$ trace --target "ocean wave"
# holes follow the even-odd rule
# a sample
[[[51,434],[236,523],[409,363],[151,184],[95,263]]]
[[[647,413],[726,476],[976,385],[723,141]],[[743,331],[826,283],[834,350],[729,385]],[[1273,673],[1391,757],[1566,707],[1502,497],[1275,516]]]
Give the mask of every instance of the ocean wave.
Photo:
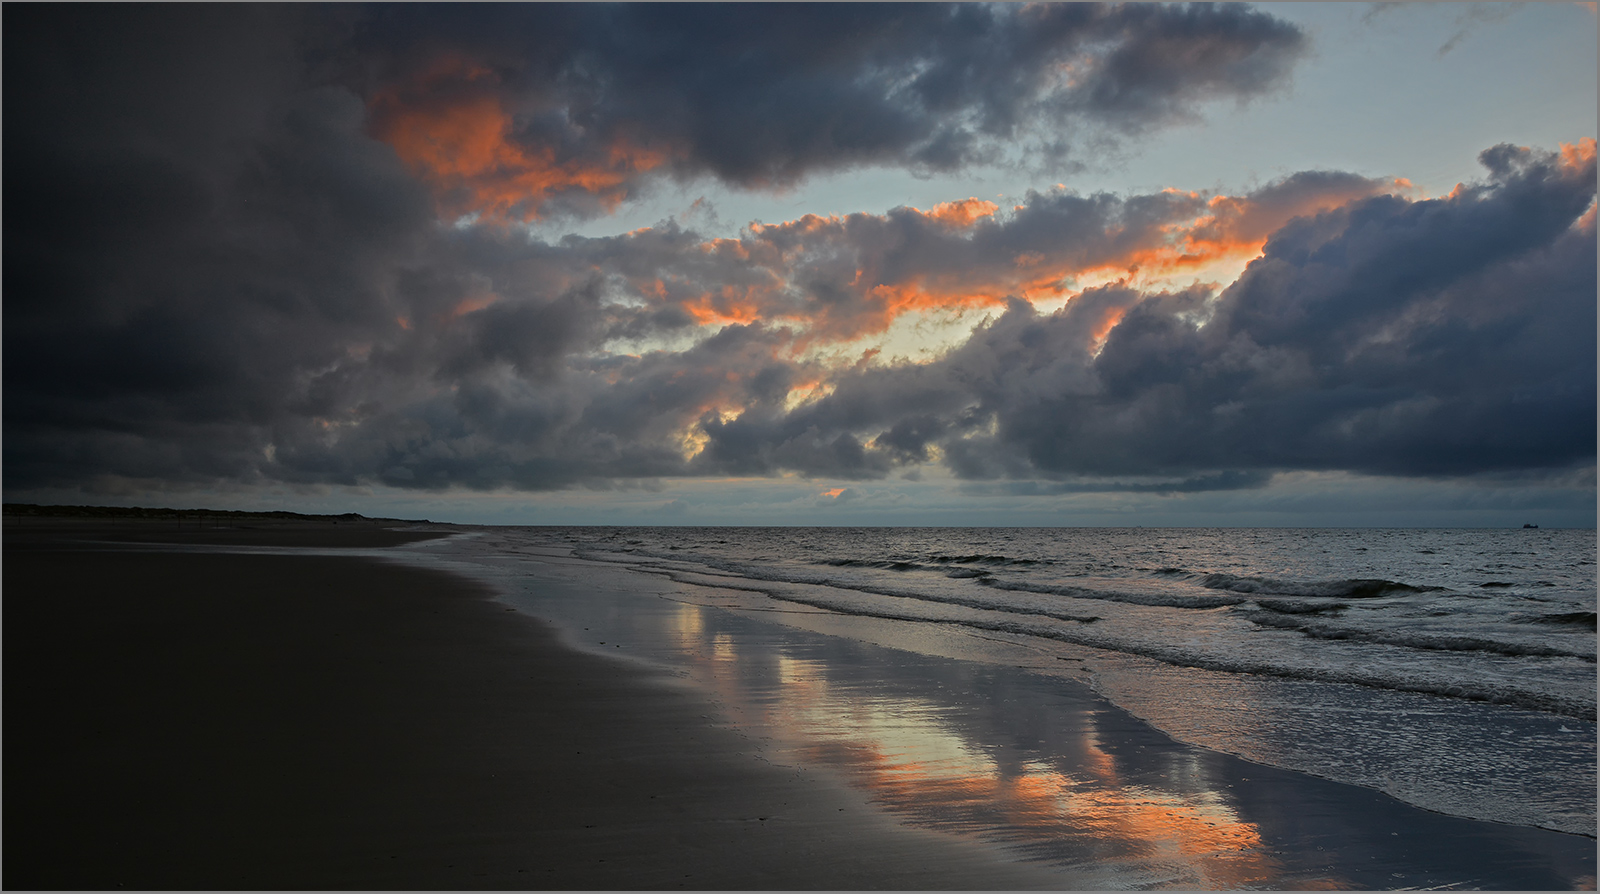
[[[1254,594],[1258,593],[1288,596],[1346,598],[1358,599],[1409,595],[1446,590],[1442,587],[1416,585],[1382,579],[1342,579],[1319,581],[1295,581],[1252,576],[1242,576],[1219,572],[1205,575],[1199,581],[1200,585],[1208,589]]]
[[[1050,563],[1032,559],[1015,558],[1002,555],[976,554],[972,555],[937,555],[929,557],[929,561],[944,564],[978,564],[1004,566],[1031,566]]]
[[[661,550],[655,558],[678,568],[648,567],[645,549],[626,557],[610,550],[608,558],[692,584],[750,590],[774,599],[844,614],[1022,635],[1152,659],[1177,667],[1428,694],[1543,711],[1592,722],[1596,713],[1592,694],[1562,682],[1572,675],[1559,661],[1592,662],[1592,654],[1539,655],[1540,648],[1490,643],[1473,631],[1421,641],[1405,633],[1353,636],[1327,616],[1349,602],[1376,596],[1402,596],[1446,590],[1399,581],[1358,575],[1277,579],[1270,576],[1186,571],[1173,562],[1145,572],[1147,585],[1131,579],[1126,590],[1097,581],[1093,587],[1040,579],[1035,569],[1006,567],[1003,550],[927,551],[913,566],[936,573],[940,583],[887,572],[895,559],[861,558],[846,566],[789,554],[766,561]],[[1076,613],[1049,609],[1050,596],[1183,610],[1241,606],[1258,628],[1313,628],[1306,642],[1327,642],[1336,652],[1268,653],[1258,648],[1202,648],[1151,629],[1127,629],[1102,621],[1076,605]],[[1526,623],[1558,625],[1574,631],[1594,624],[1593,613],[1553,607],[1547,616],[1530,611]],[[854,597],[851,591],[917,601],[897,603]],[[1550,672],[1526,673],[1519,662],[1536,661]],[[986,559],[990,561],[934,562],[937,557]],[[946,574],[993,571],[950,581]],[[1171,630],[1187,629],[1175,614]],[[1458,660],[1472,661],[1472,667],[1454,667]]]
[[[820,564],[834,567],[855,568],[866,568],[895,571],[900,572],[922,570],[932,570],[926,566],[913,562],[903,560],[831,559],[825,560]]]
[[[1254,603],[1262,609],[1281,614],[1292,615],[1298,615],[1328,613],[1346,610],[1350,607],[1346,603],[1334,602],[1308,602],[1291,599],[1257,599]]]
[[[1443,635],[1398,631],[1381,631],[1318,623],[1269,613],[1253,613],[1249,619],[1257,625],[1279,629],[1293,630],[1317,639],[1357,641],[1431,651],[1460,652],[1483,652],[1513,657],[1575,658],[1592,663],[1596,662],[1596,655],[1539,644],[1509,642],[1465,635]]]
[[[1595,629],[1597,621],[1596,612],[1586,611],[1577,611],[1564,613],[1535,615],[1531,617],[1517,619],[1517,623],[1534,623],[1581,627]]]
[[[923,570],[938,571],[943,576],[970,580],[975,584],[997,590],[1049,596],[1058,596],[1161,607],[1211,609],[1246,602],[1246,597],[1150,592],[1113,591],[1066,585],[997,579],[984,572],[971,575],[949,573],[963,569],[932,568],[901,560],[833,559],[809,566],[757,565],[695,555],[693,562],[706,568],[755,580],[831,587],[836,589],[1019,614],[1032,614],[1051,619],[1084,622],[1093,622],[1097,617],[1054,611],[1042,607],[1008,605],[980,595],[934,594],[921,589],[909,589],[878,582],[845,579],[820,571],[821,567],[900,571]],[[691,557],[658,555],[654,558],[677,562]]]
[[[785,584],[824,587],[836,590],[905,599],[926,603],[1038,617],[1042,620],[1063,621],[1088,624],[1101,620],[1098,616],[1078,614],[1034,605],[1015,605],[997,601],[979,594],[968,596],[950,593],[937,594],[924,591],[858,581],[842,580],[825,576],[778,572],[768,568],[745,567],[737,563],[702,561],[697,563],[713,571],[737,576],[750,583],[742,584],[719,583],[715,586],[758,592],[787,601],[803,601],[792,598],[780,587]],[[682,574],[700,575],[704,572],[681,567],[632,564],[636,570],[659,573],[678,581]],[[853,614],[857,612],[830,603],[819,607],[827,607],[845,614]],[[932,619],[915,615],[896,616],[897,619],[927,621]],[[705,586],[703,582],[684,579],[680,581]],[[751,584],[767,583],[780,586],[751,586]]]
[[[946,572],[945,577],[952,579],[972,579],[990,576],[992,573],[984,569],[960,568],[955,568]]]
[[[1243,596],[1218,596],[1161,592],[1137,592],[1096,589],[1069,585],[1043,584],[982,578],[976,582],[1000,590],[1072,597],[1150,606],[1193,609],[1208,609],[1237,605],[1249,600]]]
[[[662,567],[636,566],[636,570],[660,574],[680,583],[760,593],[776,600],[825,609],[839,614],[926,623],[942,623],[975,626],[979,629],[1016,631],[1022,628],[1014,623],[932,617],[911,612],[900,612],[820,597],[807,597],[781,586],[803,582],[771,578],[747,578],[744,584],[699,580],[700,573]],[[1035,617],[1043,621],[1066,621],[1090,625],[1102,618],[1054,611],[1038,607],[1026,607],[956,596],[935,596],[925,593],[838,583],[804,583],[808,586],[906,599],[924,603]]]
[[[1404,692],[1411,692],[1498,704],[1562,715],[1593,722],[1597,717],[1594,701],[1485,681],[1448,680],[1421,674],[1406,676],[1382,673],[1363,666],[1287,665],[1234,655],[1201,654],[1166,645],[1129,641],[1101,633],[1087,624],[1068,626],[999,618],[931,618],[917,613],[798,593],[778,586],[733,586],[694,580],[691,576],[663,569],[658,572],[685,584],[723,587],[760,592],[775,600],[818,608],[844,615],[945,625],[983,631],[1023,635],[1154,659],[1170,665],[1235,674],[1250,674],[1292,680],[1353,685]],[[1007,607],[981,604],[968,606],[1004,613]],[[1019,612],[1047,621],[1048,617],[1039,612]]]

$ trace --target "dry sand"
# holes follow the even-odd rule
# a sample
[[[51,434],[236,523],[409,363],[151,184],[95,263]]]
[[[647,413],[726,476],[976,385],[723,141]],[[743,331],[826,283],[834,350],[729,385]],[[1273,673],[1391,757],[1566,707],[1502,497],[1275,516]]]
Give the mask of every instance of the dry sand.
[[[430,535],[354,525],[302,525],[186,532],[93,523],[7,522],[5,530],[5,806],[3,885],[11,889],[460,889],[464,888],[1021,889],[1061,883],[1044,870],[944,836],[894,825],[848,790],[759,763],[735,732],[710,725],[698,697],[642,669],[565,649],[549,629],[492,601],[476,585],[443,575],[360,558],[143,552],[126,548],[137,540],[231,544],[377,546]]]

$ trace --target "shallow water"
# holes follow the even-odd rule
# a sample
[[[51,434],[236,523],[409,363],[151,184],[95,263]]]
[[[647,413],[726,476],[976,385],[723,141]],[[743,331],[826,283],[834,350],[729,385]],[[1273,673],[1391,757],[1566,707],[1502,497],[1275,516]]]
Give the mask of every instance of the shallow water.
[[[1026,859],[1046,862],[1062,871],[1064,888],[1592,888],[1593,840],[1422,813],[1382,794],[1245,761],[1178,742],[1067,677],[1088,678],[1060,656],[954,624],[915,623],[835,613],[737,590],[686,584],[624,566],[558,558],[571,549],[533,543],[516,532],[488,530],[474,538],[418,548],[445,566],[492,581],[509,603],[559,623],[575,647],[652,662],[694,683],[712,698],[718,720],[750,738],[752,752],[782,769],[835,776],[907,823],[986,840]]]
[[[1595,834],[1595,540],[1594,531],[1496,530],[625,528],[495,528],[471,550],[509,556],[522,549],[549,548],[717,593],[719,606],[796,622],[804,613],[826,612],[831,619],[805,618],[805,626],[846,636],[863,627],[915,649],[919,640],[938,640],[938,654],[986,662],[1001,642],[1007,663],[1019,648],[1056,672],[1085,680],[1114,703],[1179,739],[1261,762],[1367,786],[1446,814]]]

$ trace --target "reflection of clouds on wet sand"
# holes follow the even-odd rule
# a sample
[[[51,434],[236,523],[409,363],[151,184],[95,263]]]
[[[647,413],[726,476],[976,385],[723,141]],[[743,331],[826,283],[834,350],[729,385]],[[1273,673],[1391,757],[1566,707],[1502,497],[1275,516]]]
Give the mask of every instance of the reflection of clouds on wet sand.
[[[1120,777],[1116,758],[1095,746],[1092,726],[1084,731],[1085,753],[1094,758],[1065,771],[1043,757],[1004,767],[940,724],[935,705],[860,705],[855,698],[833,699],[823,686],[812,687],[821,696],[803,712],[813,744],[802,749],[804,757],[845,771],[855,784],[869,790],[878,803],[920,825],[997,837],[1039,858],[1068,863],[1134,860],[1159,866],[1173,875],[1172,881],[1207,888],[1234,888],[1278,877],[1277,862],[1253,850],[1262,843],[1254,825],[1240,820],[1216,792],[1181,793],[1125,783]]]
[[[832,769],[904,821],[942,831],[976,835],[1005,844],[1027,857],[1066,867],[1083,867],[1143,885],[1228,889],[1267,884],[1284,877],[1284,867],[1265,849],[1257,826],[1238,817],[1224,788],[1212,783],[1201,765],[1178,754],[1164,755],[1160,772],[1128,765],[1128,760],[1101,745],[1096,710],[1080,711],[1080,724],[1064,740],[1052,735],[1047,751],[977,740],[968,700],[996,694],[950,692],[948,699],[911,694],[866,680],[832,679],[829,662],[795,655],[779,643],[763,649],[712,629],[701,606],[682,604],[669,622],[722,706],[782,744],[783,761]],[[1332,879],[1299,879],[1296,886],[1338,885]]]
[[[511,601],[562,625],[576,646],[618,658],[638,658],[693,686],[706,706],[706,722],[732,725],[752,759],[850,786],[888,820],[966,845],[981,842],[1055,875],[1065,889],[1276,888],[1447,888],[1555,890],[1593,887],[1593,839],[1421,811],[1379,793],[1184,744],[1085,688],[1084,675],[1102,676],[1110,657],[1086,651],[1082,660],[1047,661],[1021,643],[968,635],[944,623],[909,624],[795,608],[760,596],[761,579],[718,576],[717,584],[691,586],[583,560],[529,563],[495,544],[462,541],[460,555],[489,550],[471,562],[507,588]],[[1248,735],[1267,735],[1274,727],[1255,687],[1178,686],[1159,674],[1147,675],[1152,691],[1180,711],[1201,709],[1211,697]]]

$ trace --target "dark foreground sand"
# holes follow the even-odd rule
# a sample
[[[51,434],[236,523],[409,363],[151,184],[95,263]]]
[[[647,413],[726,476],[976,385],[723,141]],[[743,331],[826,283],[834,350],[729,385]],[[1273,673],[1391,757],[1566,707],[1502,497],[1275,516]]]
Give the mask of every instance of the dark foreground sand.
[[[131,541],[377,546],[427,536],[345,525],[183,532],[86,524],[8,524],[4,533],[4,887],[9,889],[916,888],[1012,889],[1050,886],[1046,872],[930,833],[893,826],[848,791],[754,761],[735,732],[710,726],[696,697],[639,669],[562,648],[552,632],[492,601],[474,585],[442,575],[357,558],[143,552],[127,548]]]

